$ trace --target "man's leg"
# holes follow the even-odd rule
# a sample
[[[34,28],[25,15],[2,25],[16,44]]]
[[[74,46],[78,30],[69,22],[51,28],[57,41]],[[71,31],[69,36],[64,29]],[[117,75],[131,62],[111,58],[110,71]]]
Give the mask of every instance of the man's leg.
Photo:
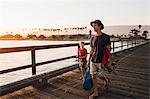
[[[89,99],[95,99],[93,98],[98,96],[98,94],[97,81],[97,75],[95,73],[93,76],[92,74],[93,87],[93,92],[89,97]]]
[[[97,73],[96,75],[97,71],[97,66],[93,63],[91,64],[90,65],[90,72],[92,77],[93,87],[93,91],[92,95],[89,96],[89,99],[93,99],[94,96],[98,96],[98,92],[97,83]]]
[[[109,79],[107,78],[103,75],[104,71],[104,70],[101,65],[103,65],[101,63],[97,66],[99,66],[99,70],[98,77],[102,80],[103,80],[106,92],[108,91],[109,85]]]
[[[85,74],[86,67],[85,69],[86,65],[86,62],[82,62],[82,64],[80,65],[82,76],[82,80],[84,78]]]
[[[109,79],[107,78],[101,73],[101,74],[97,76],[102,80],[103,80],[106,92],[108,91],[109,87]]]
[[[97,75],[96,74],[92,75],[93,80],[92,78],[93,84],[93,96],[98,96],[98,92],[97,83]]]

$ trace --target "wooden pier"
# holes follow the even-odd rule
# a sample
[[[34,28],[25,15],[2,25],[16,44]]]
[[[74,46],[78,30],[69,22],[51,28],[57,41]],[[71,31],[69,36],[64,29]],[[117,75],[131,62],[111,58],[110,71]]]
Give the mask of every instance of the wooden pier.
[[[149,49],[150,43],[146,43],[133,48],[132,48],[113,54],[112,59],[114,60],[112,61],[116,63],[116,68],[115,73],[108,74],[110,73],[106,72],[105,74],[110,80],[110,87],[108,92],[106,93],[104,89],[103,82],[100,80],[98,80],[99,93],[99,97],[96,98],[99,99],[149,99],[150,97],[150,87],[149,83],[150,79],[149,80],[150,74],[150,67],[149,60],[150,62]],[[43,83],[45,84],[39,86],[37,82],[36,85],[26,87],[8,94],[1,96],[0,99],[87,99],[91,92],[90,90],[88,91],[83,89],[82,84],[82,80],[80,80],[81,74],[79,70],[77,69],[73,70],[75,66],[73,68],[72,66],[72,71],[65,71],[66,73],[61,74],[60,70],[59,74],[54,77],[50,77],[50,79],[48,79],[48,83]]]

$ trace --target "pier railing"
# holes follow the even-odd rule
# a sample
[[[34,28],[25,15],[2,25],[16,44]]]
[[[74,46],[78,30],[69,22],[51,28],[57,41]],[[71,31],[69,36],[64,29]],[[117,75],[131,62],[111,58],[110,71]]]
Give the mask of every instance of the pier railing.
[[[6,53],[19,52],[26,51],[30,51],[31,53],[31,62],[33,62],[29,65],[21,66],[9,69],[3,70],[0,71],[0,74],[3,74],[12,72],[28,68],[32,68],[32,74],[33,76],[29,78],[21,80],[20,81],[9,84],[2,86],[0,86],[0,95],[3,95],[8,93],[19,89],[36,83],[37,82],[39,82],[39,78],[40,79],[44,80],[43,79],[47,80],[49,77],[53,77],[61,74],[74,69],[78,68],[78,66],[77,65],[73,65],[68,68],[68,67],[63,68],[56,71],[49,72],[38,75],[36,75],[36,67],[39,66],[50,63],[64,60],[77,57],[75,56],[77,55],[71,56],[70,56],[53,60],[46,61],[38,63],[36,63],[36,55],[35,51],[38,50],[47,49],[58,48],[67,47],[71,47],[78,46],[78,43],[73,43],[75,44],[67,44],[51,45],[34,46],[22,47],[5,48],[0,48],[0,54]],[[112,49],[114,53],[115,49],[115,48],[119,48],[123,49],[124,46],[130,47],[128,46],[132,45],[130,46],[136,45],[140,43],[146,41],[144,40],[125,40],[123,41],[112,41]],[[115,47],[115,42],[121,42],[121,45]],[[85,43],[85,45],[89,45],[89,43]]]
[[[5,48],[0,48],[0,54],[7,53],[17,52],[26,51],[31,51],[31,60],[32,64],[23,66],[21,66],[9,69],[3,70],[0,71],[0,74],[8,73],[11,72],[24,69],[32,67],[32,75],[35,75],[36,73],[36,66],[38,66],[50,63],[64,60],[72,58],[75,58],[76,56],[77,55],[71,56],[66,57],[53,60],[46,61],[44,62],[36,63],[36,56],[35,51],[38,50],[47,49],[58,48],[67,47],[71,47],[78,46],[78,43],[73,43],[75,44],[66,44],[50,45],[35,46],[21,47]],[[112,48],[113,52],[114,52],[116,48],[121,48],[122,50],[124,46],[125,46],[129,47],[130,45],[133,46],[145,41],[146,40],[123,40],[121,41],[111,41]],[[120,46],[116,46],[115,48],[115,42],[121,42],[121,45]],[[89,43],[85,43],[85,45],[89,45]]]

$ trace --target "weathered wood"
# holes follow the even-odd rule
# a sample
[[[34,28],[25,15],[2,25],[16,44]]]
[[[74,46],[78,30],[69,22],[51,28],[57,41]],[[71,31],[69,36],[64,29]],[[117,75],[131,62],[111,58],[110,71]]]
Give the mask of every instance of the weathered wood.
[[[115,46],[114,41],[113,44],[113,51],[114,53]]]
[[[3,70],[0,71],[0,74],[8,73],[11,72],[24,69],[32,67],[32,65],[24,65],[26,66],[21,66],[9,69]]]
[[[32,66],[32,75],[36,75],[36,64],[35,51],[34,49],[31,50],[31,54]]]
[[[58,59],[56,59],[48,61],[37,63],[36,62],[35,66],[41,66],[42,65],[51,63],[60,61],[73,58],[77,58],[76,57],[75,55],[71,56]],[[19,70],[29,68],[33,66],[31,65],[24,65],[26,66],[22,66],[9,69],[3,70],[0,71],[0,75],[1,74],[7,73]]]
[[[19,52],[22,51],[31,51],[33,49],[37,50],[46,49],[56,48],[69,47],[78,46],[78,43],[73,43],[75,44],[64,44],[50,45],[46,45],[38,46],[34,46],[20,47],[6,48],[0,48],[0,52],[1,54],[4,53]],[[85,45],[88,45],[90,43],[85,43]]]
[[[21,66],[9,69],[3,70],[0,71],[0,74],[8,73],[11,72],[24,69],[32,67],[32,65],[24,65],[26,66]],[[38,66],[50,63],[64,60],[72,58],[75,58],[77,56],[73,55],[75,56],[63,57],[65,58],[56,59],[48,61],[37,63],[36,62],[35,66]],[[115,52],[112,53],[114,54],[122,52],[123,50],[121,51]],[[119,48],[122,46],[117,46],[119,47],[115,47],[115,48]],[[124,50],[128,50],[133,48],[128,48],[130,49],[124,49]],[[118,41],[114,41],[112,42],[116,42]],[[1,51],[1,47],[0,49]],[[87,44],[88,44],[88,43],[87,42]],[[126,45],[125,44],[125,46],[126,46]],[[20,51],[21,51],[21,50],[20,49]]]
[[[117,55],[113,57],[113,60],[117,60],[119,59],[116,64],[117,69],[116,70],[117,74],[110,74],[106,72],[105,74],[110,80],[110,87],[108,93],[105,92],[104,86],[102,81],[101,80],[97,80],[98,85],[99,97],[96,98],[99,99],[149,99],[150,95],[149,94],[149,77],[150,73],[148,69],[150,68],[149,64],[148,63],[149,57],[148,52],[148,48],[150,45],[150,43],[148,43],[134,48],[130,51],[124,51],[116,54],[120,55],[118,57]],[[44,86],[37,88],[32,87],[30,90],[22,89],[13,93],[5,95],[0,98],[5,99],[9,99],[13,98],[15,99],[20,98],[24,98],[29,99],[27,98],[40,99],[58,99],[56,98],[65,99],[88,99],[89,94],[90,96],[91,91],[84,90],[82,86],[83,82],[83,81],[79,79],[81,75],[80,71],[76,69],[77,70],[70,71],[61,75],[52,78],[48,80],[48,84]]]
[[[78,68],[78,65],[76,64],[68,67],[67,67],[54,71],[48,72],[43,74],[37,75],[35,75],[29,78],[25,79],[12,83],[1,86],[0,85],[1,91],[0,96],[6,94],[17,90],[25,87],[39,83],[42,81],[46,80],[53,77],[57,76],[64,73]]]
[[[114,85],[116,84],[115,82],[112,86],[112,92],[115,88],[118,93],[121,92],[123,93],[119,94],[116,93],[116,96],[120,96],[121,95],[125,97],[130,96],[134,96],[130,94],[129,95],[125,95],[130,89],[130,88],[125,88],[127,87],[120,89],[117,88],[122,87],[126,84],[133,84],[135,85],[134,88],[139,88],[142,90],[138,91],[134,90],[136,89],[131,90],[135,92],[132,93],[136,96],[135,97],[141,96],[145,96],[141,94],[143,94],[147,95],[146,92],[147,91],[141,91],[148,86],[147,79],[141,79],[140,77],[144,76],[143,74],[140,76],[138,76],[142,72],[146,70],[140,71],[142,70],[140,66],[144,63],[142,61],[142,64],[136,64],[139,65],[138,68],[136,68],[134,72],[130,72],[125,73],[127,71],[123,71],[124,73],[124,74],[118,75],[112,75],[106,74],[112,79],[110,80],[114,80],[118,82],[117,84],[123,82],[125,83],[120,86],[121,85]],[[14,91],[25,87],[39,83],[41,81],[48,80],[50,78],[57,76],[61,74],[72,70],[78,68],[78,65],[74,65],[74,66],[64,68],[57,71],[54,71],[38,75],[35,75],[30,78],[29,78],[16,82],[2,86],[1,87],[1,91],[0,95],[3,95]],[[128,57],[128,55],[124,57],[124,54],[119,54],[123,56],[119,56],[119,57],[123,57],[124,61],[128,62],[130,57],[130,59],[133,59],[133,55],[140,55],[135,57],[137,57],[141,56],[145,52],[136,52],[136,54],[130,55]],[[140,48],[140,47],[145,50],[147,48],[143,48],[143,47],[147,45],[146,42],[145,44],[138,46],[137,46],[133,48],[128,49],[128,50],[132,49],[132,52],[135,52],[133,51]],[[123,66],[120,68],[124,68],[126,67],[124,66],[129,64],[124,64],[124,62],[120,61],[117,63],[121,65],[118,66]],[[116,53],[125,53],[125,55],[129,53],[126,48],[126,50],[121,51]],[[142,58],[147,58],[147,56],[143,56],[136,60],[140,60]],[[81,88],[79,84],[75,84],[78,86],[74,86],[74,88],[79,87],[77,88]],[[68,96],[75,96],[75,92],[74,94],[68,94]],[[132,67],[134,69],[136,67],[137,67],[134,63]],[[136,72],[137,69],[138,71],[138,73],[136,75],[136,73],[132,75],[132,73]],[[144,73],[147,75],[149,75],[149,72]],[[54,85],[53,87],[60,87],[55,85]],[[61,89],[61,92],[65,91],[63,90],[65,89]],[[123,72],[118,70],[119,73],[121,73]],[[129,90],[128,91],[124,91],[125,89]],[[78,95],[79,96],[77,97],[83,98],[83,96],[81,97]],[[49,86],[47,90],[49,90],[50,86]],[[139,86],[143,86],[143,88],[141,87],[137,87]],[[71,83],[69,83],[70,85],[68,86],[71,86]],[[82,84],[82,81],[79,83]],[[77,90],[75,89],[70,89],[73,90]],[[73,80],[73,81],[77,81],[76,80]],[[147,68],[146,65],[145,68]],[[80,77],[79,74],[78,77]],[[80,81],[81,80],[77,80],[78,81]],[[87,96],[85,97],[86,99],[87,97]],[[109,95],[111,96],[110,93]],[[145,55],[147,55],[146,53]],[[126,69],[128,70],[128,68]],[[146,75],[145,77],[147,77]],[[61,84],[63,84],[62,82]],[[130,68],[129,70],[130,71]],[[137,76],[137,79],[136,77]]]
[[[34,75],[35,73],[36,75],[35,71],[35,67],[38,66],[50,63],[59,61],[67,59],[73,58],[77,57],[75,55],[73,56],[66,57],[58,59],[48,61],[37,63],[33,62],[35,61],[34,57],[35,58],[34,54],[35,54],[34,50],[47,49],[52,48],[67,47],[76,46],[79,44],[77,43],[73,44],[69,44],[57,45],[51,45],[37,46],[22,47],[7,48],[0,48],[0,53],[8,53],[13,52],[26,51],[30,51],[31,49],[31,53],[32,65],[29,65],[21,66],[9,69],[3,70],[0,71],[0,75],[1,74],[7,73],[19,70],[28,68],[33,67],[32,70]],[[121,48],[119,47],[128,46],[126,45],[114,47],[114,45],[113,46],[113,50],[116,48]],[[112,41],[113,43],[114,44],[114,42],[119,42],[117,41]],[[87,45],[90,43],[85,43],[85,45]]]

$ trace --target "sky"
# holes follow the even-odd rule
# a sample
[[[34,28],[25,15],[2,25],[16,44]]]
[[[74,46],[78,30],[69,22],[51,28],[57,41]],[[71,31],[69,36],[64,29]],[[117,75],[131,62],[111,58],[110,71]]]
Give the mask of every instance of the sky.
[[[102,22],[105,26],[116,25],[150,25],[150,0],[0,0],[0,29],[21,28],[40,27],[57,28],[66,27],[81,26],[85,26],[90,27],[90,22],[96,19],[98,19],[102,21]]]

